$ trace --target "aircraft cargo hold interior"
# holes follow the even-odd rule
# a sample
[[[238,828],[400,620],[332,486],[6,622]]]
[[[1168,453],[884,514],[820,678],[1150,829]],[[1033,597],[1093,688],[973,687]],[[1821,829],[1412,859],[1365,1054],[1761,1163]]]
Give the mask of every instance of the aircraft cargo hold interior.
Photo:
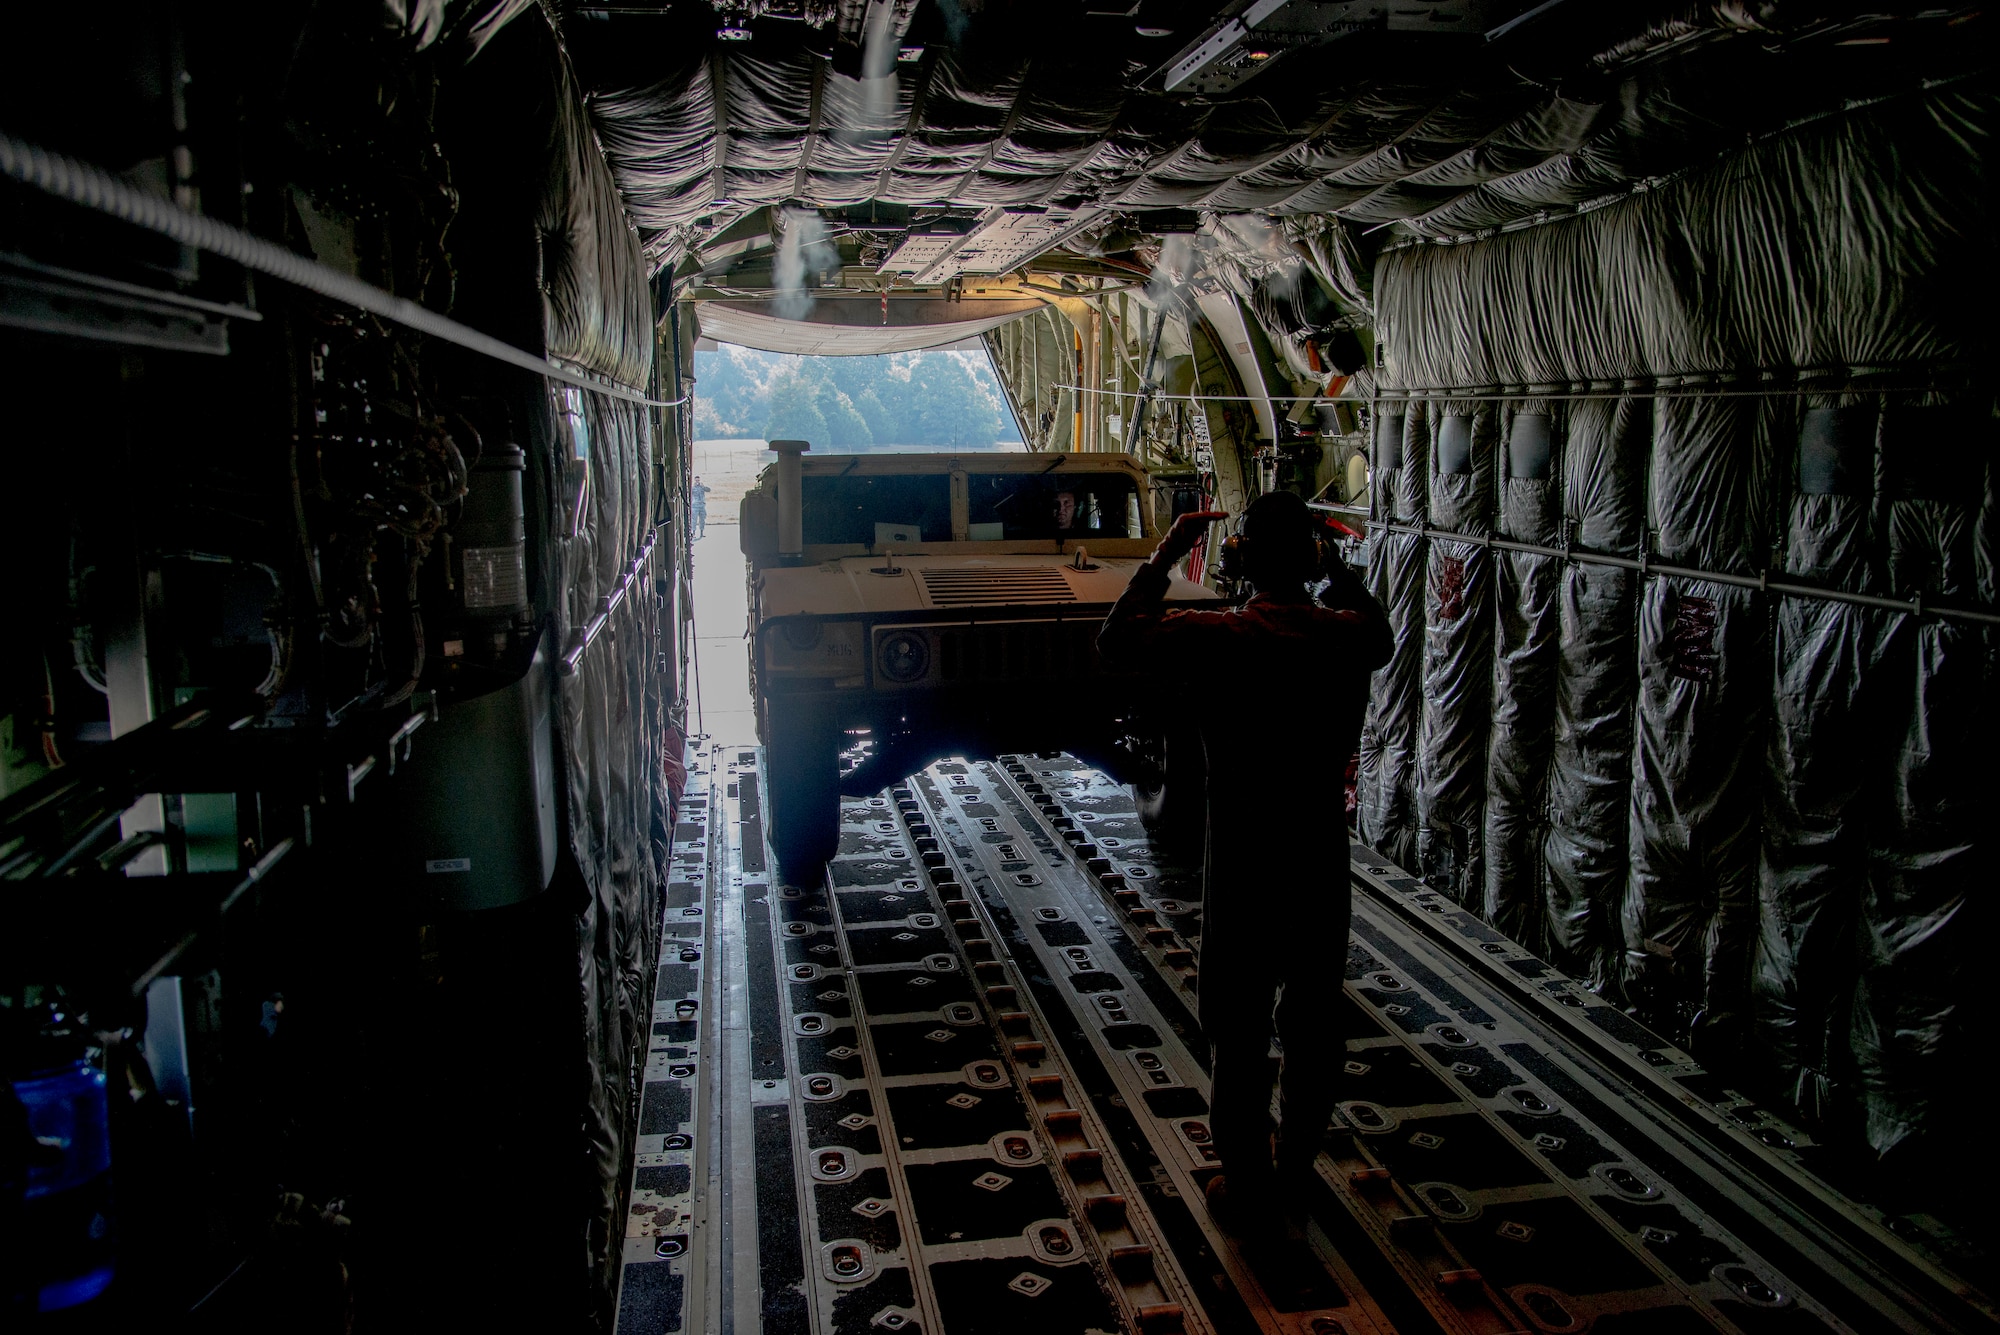
[[[0,736],[0,1328],[354,1333],[495,1326],[622,1335],[1112,1335],[1956,1335],[2000,1328],[1986,952],[1994,937],[2000,505],[1993,383],[1995,17],[1975,4],[1647,0],[399,0],[211,6],[115,3],[12,14],[0,109],[0,383],[6,387]]]

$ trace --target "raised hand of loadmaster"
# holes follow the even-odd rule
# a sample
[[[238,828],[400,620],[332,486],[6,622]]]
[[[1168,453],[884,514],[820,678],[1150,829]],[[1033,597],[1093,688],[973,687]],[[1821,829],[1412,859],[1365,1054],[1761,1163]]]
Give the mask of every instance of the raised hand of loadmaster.
[[[1178,516],[1150,559],[1152,564],[1169,569],[1191,554],[1202,538],[1209,524],[1230,517],[1227,511],[1211,511],[1187,512]]]

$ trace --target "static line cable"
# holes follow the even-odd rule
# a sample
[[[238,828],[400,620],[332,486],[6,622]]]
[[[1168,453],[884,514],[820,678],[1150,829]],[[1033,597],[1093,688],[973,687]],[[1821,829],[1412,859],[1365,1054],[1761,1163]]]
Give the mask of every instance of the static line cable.
[[[1055,390],[1067,390],[1079,394],[1092,394],[1107,397],[1149,399],[1154,403],[1235,402],[1259,403],[1264,402],[1290,402],[1303,398],[1319,402],[1344,402],[1360,404],[1366,400],[1319,398],[1303,395],[1276,395],[1263,396],[1167,394],[1156,391],[1149,394],[1145,391],[1126,391],[1111,389],[1097,389],[1067,384],[1055,384],[1046,387]]]
[[[1428,405],[1452,401],[1509,402],[1524,400],[1559,401],[1612,401],[1634,399],[1686,399],[1693,400],[1739,398],[1856,397],[1875,395],[1919,395],[1953,392],[1939,385],[1875,385],[1848,380],[1836,385],[1814,386],[1790,385],[1751,389],[1691,386],[1632,387],[1617,389],[1592,389],[1583,391],[1518,389],[1500,390],[1461,390],[1444,388],[1378,389],[1371,402],[1392,405]],[[1318,401],[1358,403],[1371,400],[1348,398]]]
[[[1711,583],[1801,599],[1834,602],[1918,616],[1930,616],[2000,626],[2000,612],[1851,592],[1761,575],[1754,576],[1705,570],[1575,548],[1564,548],[1369,518],[1365,523],[1370,530],[1485,547],[1494,550],[1554,558],[1573,563],[1613,567],[1653,575]],[[1312,509],[1346,515],[1351,513],[1313,502]]]
[[[1928,394],[1950,392],[1938,386],[1897,386],[1845,385],[1816,388],[1794,386],[1764,389],[1743,389],[1668,387],[1579,392],[1561,391],[1463,391],[1443,389],[1386,390],[1369,397],[1271,393],[1266,396],[1152,393],[1153,403],[1195,403],[1206,402],[1347,404],[1354,406],[1424,406],[1455,402],[1578,401],[1609,400],[1811,397],[1855,397],[1875,395]],[[1056,384],[1045,388],[1120,398],[1147,398],[1147,393]]]
[[[134,188],[102,169],[0,132],[0,174],[66,202],[89,208],[229,260],[249,269],[507,364],[604,396],[651,407],[680,407],[688,397],[660,401],[630,387],[595,379],[519,348],[233,226]]]

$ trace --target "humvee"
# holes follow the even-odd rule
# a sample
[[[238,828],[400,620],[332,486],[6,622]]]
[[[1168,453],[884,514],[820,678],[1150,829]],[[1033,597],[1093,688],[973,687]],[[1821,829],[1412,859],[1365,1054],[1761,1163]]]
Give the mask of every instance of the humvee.
[[[1104,669],[1095,646],[1100,623],[1158,537],[1148,473],[1124,454],[881,454],[805,458],[807,442],[773,441],[778,457],[742,502],[740,540],[749,564],[749,655],[760,738],[768,751],[772,839],[782,867],[795,878],[812,878],[837,845],[839,793],[868,793],[943,756],[1062,748],[1120,773],[1122,741],[1150,705],[1139,682]],[[1166,598],[1193,604],[1218,595],[1176,575]],[[868,756],[843,776],[842,756],[865,730]]]

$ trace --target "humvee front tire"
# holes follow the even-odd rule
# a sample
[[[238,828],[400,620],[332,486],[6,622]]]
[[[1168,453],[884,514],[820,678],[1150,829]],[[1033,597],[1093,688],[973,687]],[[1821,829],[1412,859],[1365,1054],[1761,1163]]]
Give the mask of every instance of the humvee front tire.
[[[1195,729],[1172,725],[1146,739],[1145,756],[1131,785],[1138,813],[1151,839],[1164,843],[1198,846],[1206,824],[1206,763],[1200,735]]]
[[[813,711],[774,704],[769,708],[766,744],[770,840],[784,882],[802,887],[818,884],[827,861],[837,850],[839,833],[839,730]]]

